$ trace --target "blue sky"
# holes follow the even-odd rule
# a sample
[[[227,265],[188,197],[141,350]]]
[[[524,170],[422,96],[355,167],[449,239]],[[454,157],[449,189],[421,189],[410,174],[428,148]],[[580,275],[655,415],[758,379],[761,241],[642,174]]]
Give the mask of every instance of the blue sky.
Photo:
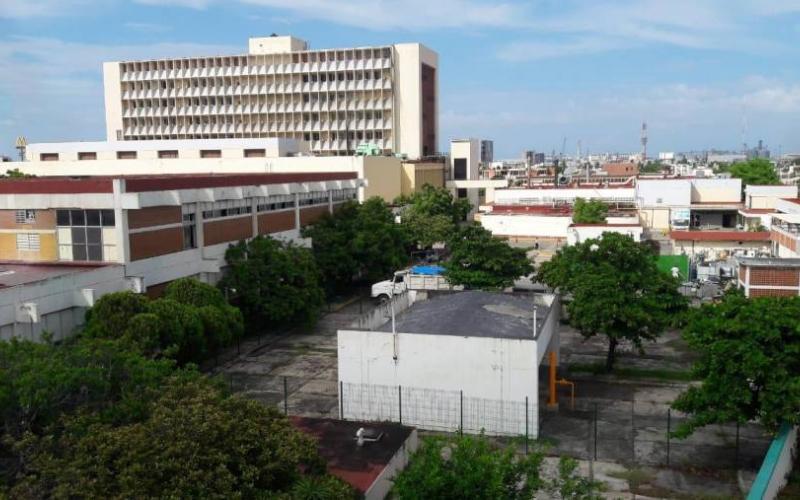
[[[636,151],[641,121],[648,121],[651,152],[714,148],[739,148],[742,135],[750,145],[762,138],[775,152],[800,152],[800,0],[541,0],[493,2],[474,0],[41,0],[0,0],[0,153],[12,154],[15,136],[26,135],[30,142],[104,139],[101,61],[173,56],[246,53],[247,37],[289,33],[307,40],[314,48],[339,47],[419,41],[440,54],[440,149],[450,138],[471,136],[494,139],[496,157],[518,157],[523,149],[559,150],[565,136],[569,153],[575,151],[578,139],[590,151]]]

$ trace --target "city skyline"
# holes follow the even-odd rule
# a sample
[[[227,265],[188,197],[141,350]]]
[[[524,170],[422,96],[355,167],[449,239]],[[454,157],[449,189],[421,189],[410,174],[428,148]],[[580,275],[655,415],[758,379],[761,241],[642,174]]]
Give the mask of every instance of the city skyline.
[[[0,16],[6,28],[0,40],[0,154],[12,155],[15,136],[24,134],[30,142],[102,139],[105,135],[101,62],[178,56],[239,54],[248,37],[287,33],[308,40],[314,49],[412,42],[423,43],[440,53],[440,112],[439,149],[444,151],[450,138],[470,136],[495,140],[495,157],[519,157],[524,149],[560,150],[563,136],[567,138],[566,153],[573,153],[580,138],[583,151],[639,151],[639,129],[643,120],[649,124],[649,153],[714,148],[740,150],[742,139],[752,147],[760,138],[775,152],[800,152],[800,137],[793,122],[800,109],[799,69],[787,62],[799,60],[800,6],[790,1],[745,2],[548,2],[491,4],[477,1],[447,0],[431,5],[420,2],[374,2],[359,0],[330,3],[316,1],[244,0],[225,5],[215,0],[103,1],[0,0]]]

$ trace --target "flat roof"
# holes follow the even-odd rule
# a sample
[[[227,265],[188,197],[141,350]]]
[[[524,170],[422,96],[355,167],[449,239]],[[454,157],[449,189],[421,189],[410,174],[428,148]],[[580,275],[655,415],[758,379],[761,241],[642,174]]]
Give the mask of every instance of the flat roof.
[[[346,482],[363,494],[368,490],[408,439],[414,429],[400,424],[388,422],[363,422],[293,416],[289,419],[295,427],[316,439],[319,454],[326,461],[328,472]],[[365,442],[363,446],[357,446],[356,433],[361,427],[382,433],[381,439],[374,442]]]
[[[670,231],[670,238],[677,241],[768,241],[770,238],[770,232],[766,231],[743,231],[721,230],[690,230],[686,231]]]
[[[800,213],[777,213],[773,214],[774,218],[781,220],[790,224],[800,224]]]
[[[16,261],[0,261],[0,289],[3,289],[38,282],[53,278],[95,270],[102,267],[112,266],[116,264],[100,263],[96,264],[90,263],[24,263]]]
[[[520,295],[498,292],[474,291],[465,291],[430,295],[429,299],[417,302],[396,317],[396,331],[404,333],[458,336],[533,340],[533,309],[537,308],[537,332],[541,329],[547,317],[550,308],[541,304],[535,305],[531,295]],[[391,332],[391,321],[375,329],[376,331]]]
[[[125,193],[191,189],[312,182],[357,179],[357,172],[300,172],[298,173],[259,173],[175,174],[120,176],[55,176],[24,178],[8,178],[0,179],[0,194],[63,194],[98,193],[112,193],[114,179],[125,179]]]
[[[800,258],[738,258],[738,262],[742,265],[752,267],[785,267],[800,268]]]

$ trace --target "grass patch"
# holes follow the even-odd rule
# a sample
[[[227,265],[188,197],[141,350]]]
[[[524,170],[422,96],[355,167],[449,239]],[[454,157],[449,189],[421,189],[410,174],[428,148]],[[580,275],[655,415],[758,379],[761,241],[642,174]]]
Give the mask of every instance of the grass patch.
[[[611,374],[621,378],[632,379],[643,379],[641,378],[669,381],[679,381],[686,382],[696,380],[692,375],[691,371],[685,370],[655,369],[626,367],[615,367]],[[569,365],[568,370],[572,373],[589,373],[597,375],[603,375],[607,374],[604,363],[575,363]]]

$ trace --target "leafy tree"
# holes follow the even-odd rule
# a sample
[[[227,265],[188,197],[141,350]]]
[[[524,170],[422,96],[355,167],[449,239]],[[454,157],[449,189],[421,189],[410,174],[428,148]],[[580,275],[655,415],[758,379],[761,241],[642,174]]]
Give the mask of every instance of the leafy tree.
[[[780,184],[780,180],[770,161],[762,158],[755,158],[748,161],[735,163],[729,169],[731,176],[742,179],[743,186],[750,185],[773,185]]]
[[[684,310],[686,306],[685,299],[679,294],[677,280],[657,269],[655,256],[647,246],[633,240],[630,236],[607,232],[599,239],[590,239],[580,244],[561,248],[550,261],[541,265],[537,276],[538,280],[572,297],[567,306],[570,324],[587,338],[600,334],[608,338],[606,369],[611,372],[615,361],[616,349],[620,341],[628,341],[641,350],[643,340],[655,340],[669,324],[673,315]]]
[[[134,316],[147,311],[148,299],[143,295],[128,291],[104,294],[87,313],[85,332],[89,337],[118,338],[125,336],[129,330],[130,323]]]
[[[138,421],[116,426],[100,422],[85,428],[79,417],[63,419],[64,432],[56,436],[27,434],[14,447],[21,454],[23,466],[10,492],[10,497],[171,498],[187,497],[194,498],[301,498],[308,494],[308,481],[323,486],[328,495],[315,498],[346,498],[350,493],[349,487],[326,476],[324,463],[317,453],[313,440],[293,428],[287,419],[272,408],[238,397],[228,397],[206,379],[185,380],[179,377],[167,381],[163,389],[147,404],[147,414]]]
[[[232,290],[232,302],[241,309],[248,321],[255,325],[267,323],[280,324],[300,321],[310,324],[316,320],[324,301],[324,294],[321,284],[321,277],[312,253],[307,249],[267,237],[259,236],[249,241],[230,246],[226,253],[227,269],[225,275],[220,283],[220,287]]]
[[[573,222],[577,224],[601,224],[606,222],[606,217],[608,210],[608,208],[606,204],[599,200],[586,200],[580,197],[575,200],[573,212]]]
[[[348,289],[357,280],[374,280],[381,279],[408,263],[405,249],[407,245],[405,234],[394,221],[394,217],[391,210],[381,198],[373,197],[361,205],[354,203],[345,204],[332,215],[326,215],[312,225],[304,228],[303,235],[312,239],[312,247],[315,259],[324,277],[325,288],[329,295]]]
[[[393,494],[399,500],[454,499],[532,499],[535,492],[545,485],[539,474],[543,454],[535,452],[523,457],[518,456],[514,447],[498,448],[483,436],[464,436],[456,438],[430,437],[424,439],[419,448],[412,456],[409,465],[395,479]]]
[[[216,287],[192,278],[182,278],[172,282],[166,287],[164,298],[171,299],[183,304],[195,307],[203,325],[205,342],[210,352],[229,345],[235,340],[242,337],[244,333],[244,326],[242,313],[239,309],[228,304],[222,292]]]
[[[0,178],[4,178],[4,177],[17,179],[24,178],[32,178],[37,176],[25,173],[20,171],[18,167],[13,169],[7,169],[5,175],[0,175]]]
[[[451,284],[473,289],[500,289],[513,285],[514,280],[532,273],[534,269],[524,250],[513,248],[505,241],[496,237],[480,226],[474,224],[459,229],[449,243],[450,257],[444,264],[446,277]]]
[[[463,198],[455,199],[450,191],[444,188],[436,188],[426,183],[421,190],[407,197],[399,199],[398,203],[406,204],[401,217],[403,227],[407,233],[410,241],[423,248],[430,248],[435,243],[447,241],[452,235],[456,228],[457,224],[464,220],[472,208],[468,200]]]
[[[691,314],[683,333],[688,345],[701,356],[694,366],[694,374],[703,381],[701,385],[691,387],[677,398],[672,407],[689,414],[689,420],[676,431],[679,436],[689,436],[696,428],[711,424],[756,421],[770,431],[776,431],[783,421],[795,425],[800,423],[800,331],[797,326],[800,315],[800,298],[759,298],[747,299],[739,293],[728,293],[719,304],[706,305]]]

